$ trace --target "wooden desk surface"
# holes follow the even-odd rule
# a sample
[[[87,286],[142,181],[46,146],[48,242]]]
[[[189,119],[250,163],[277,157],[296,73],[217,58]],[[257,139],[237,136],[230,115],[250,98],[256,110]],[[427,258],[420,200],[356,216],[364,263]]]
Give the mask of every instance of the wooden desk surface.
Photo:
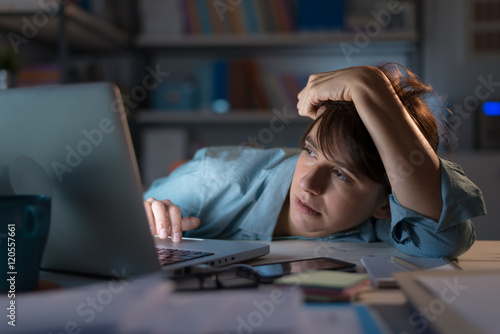
[[[281,240],[271,242],[270,247],[270,253],[265,256],[249,261],[248,264],[255,265],[283,261],[317,257],[330,257],[354,263],[361,267],[360,259],[364,256],[378,256],[405,255],[393,247],[383,242],[367,243],[353,242],[331,241],[303,240]]]
[[[360,272],[364,269],[360,264],[360,257],[365,256],[381,256],[404,255],[393,247],[381,242],[375,243],[341,242],[329,242],[287,240],[271,242],[271,252],[266,256],[250,261],[251,264],[259,264],[310,257],[329,256],[358,264]],[[409,316],[408,300],[404,292],[399,289],[380,289],[368,288],[361,292],[352,300],[353,304],[366,305],[373,311],[379,314],[395,333],[410,332],[415,332],[414,324],[408,322]],[[477,241],[469,251],[459,257],[459,265],[465,270],[500,269],[500,241]],[[51,273],[45,273],[45,279],[51,281],[57,277],[47,275]],[[87,284],[92,283],[81,280],[78,284]],[[80,296],[76,302],[80,303],[84,298]],[[399,325],[404,326],[399,329]],[[115,303],[111,305],[119,305]]]
[[[370,243],[348,242],[325,242],[298,240],[284,240],[271,242],[271,250],[269,254],[263,257],[247,262],[253,265],[304,258],[323,256],[328,256],[358,264],[358,271],[362,272],[365,271],[360,262],[360,258],[364,256],[402,256],[406,255],[393,247],[383,242]],[[500,241],[485,241],[481,240],[475,242],[473,246],[465,253],[458,258],[459,265],[465,270],[479,270],[500,269]],[[382,305],[397,306],[404,306],[408,301],[403,291],[396,289],[378,289],[372,288],[365,291],[357,296],[355,302],[367,305],[378,306]]]
[[[479,270],[496,269],[500,269],[500,241],[492,241],[480,240],[475,242],[471,248],[465,253],[458,258],[460,266],[465,270]]]
[[[406,255],[393,247],[383,242],[370,243],[350,242],[324,242],[312,240],[283,240],[281,241],[273,241],[270,246],[270,253],[265,256],[246,262],[253,265],[298,259],[303,258],[320,257],[325,256],[335,258],[354,263],[358,265],[358,271],[365,271],[360,262],[361,257],[366,256],[402,256]],[[469,251],[459,257],[459,265],[465,270],[490,269],[500,269],[500,241],[476,241]],[[55,282],[64,287],[77,286],[95,283],[101,281],[98,279],[80,276],[67,275],[41,271],[41,281]]]
[[[364,256],[404,256],[406,255],[393,247],[383,242],[370,243],[348,242],[325,242],[309,240],[282,240],[282,241],[272,241],[270,253],[263,257],[247,262],[253,265],[304,258],[327,256],[354,263],[361,267],[360,258]],[[489,241],[479,240],[465,253],[458,258],[459,265],[465,270],[490,269],[500,269],[500,241]]]

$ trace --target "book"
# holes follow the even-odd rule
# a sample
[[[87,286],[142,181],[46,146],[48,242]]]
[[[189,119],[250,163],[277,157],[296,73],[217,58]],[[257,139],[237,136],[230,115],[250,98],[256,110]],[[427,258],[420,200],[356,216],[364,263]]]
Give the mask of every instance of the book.
[[[228,93],[228,81],[229,77],[228,70],[228,62],[221,60],[215,62],[213,72],[214,77],[213,90],[213,99],[211,108],[214,112],[219,113],[224,113],[229,111],[230,107]]]
[[[279,32],[279,29],[277,21],[277,13],[275,12],[273,4],[271,0],[255,0],[256,6],[255,6],[257,14],[261,19],[263,30],[266,33],[275,33]]]
[[[280,33],[290,33],[294,30],[292,13],[291,12],[291,5],[290,1],[284,0],[274,0],[273,2],[274,10]]]
[[[246,33],[245,26],[242,9],[242,5],[240,3],[240,5],[233,7],[225,13],[225,15],[229,21],[229,24],[231,28],[231,33],[234,34],[242,34]]]
[[[202,34],[202,25],[200,17],[200,14],[198,10],[197,3],[194,2],[194,0],[184,0],[183,3],[185,12],[186,22],[187,31],[191,34]]]
[[[345,26],[346,6],[346,0],[317,0],[313,1],[307,0],[298,0],[297,30],[309,32],[314,31],[328,31],[343,30]]]
[[[259,68],[256,63],[252,60],[248,60],[244,62],[244,65],[250,88],[251,98],[254,102],[253,108],[254,107],[260,110],[267,110],[270,106],[266,93],[263,88],[260,81],[260,76],[261,76]]]
[[[363,273],[354,273],[338,271],[324,270],[313,270],[285,276],[273,281],[278,286],[299,286],[305,295],[306,301],[315,302],[328,302],[349,301],[360,291],[364,288],[370,285],[370,279],[368,275]]]
[[[198,19],[200,20],[201,32],[204,34],[211,34],[213,33],[213,29],[208,9],[209,4],[204,0],[197,0],[196,4],[198,13]]]
[[[22,67],[18,74],[17,81],[17,86],[22,87],[43,85],[47,85],[60,84],[62,77],[62,72],[59,64],[51,63],[44,64],[43,62],[39,64],[28,64]]]
[[[205,3],[205,8],[207,8],[207,12],[214,36],[215,35],[229,32],[229,28],[228,24],[224,26],[224,17],[220,17],[216,6],[214,6],[212,0],[205,0],[206,4]]]
[[[258,17],[254,6],[256,2],[247,0],[242,2],[243,9],[242,7],[243,20],[245,24],[245,29],[247,33],[254,34],[261,33],[262,31],[261,23],[259,22],[260,18]]]
[[[250,86],[248,78],[246,76],[245,70],[244,63],[239,61],[231,61],[228,65],[228,79],[230,84],[228,86],[228,92],[229,102],[232,110],[237,110],[248,109],[251,105],[252,102],[250,94]]]
[[[285,91],[287,98],[287,103],[285,103],[294,109],[298,102],[298,94],[305,85],[301,83],[297,75],[287,73],[279,76],[280,82]],[[307,82],[307,80],[304,81]]]

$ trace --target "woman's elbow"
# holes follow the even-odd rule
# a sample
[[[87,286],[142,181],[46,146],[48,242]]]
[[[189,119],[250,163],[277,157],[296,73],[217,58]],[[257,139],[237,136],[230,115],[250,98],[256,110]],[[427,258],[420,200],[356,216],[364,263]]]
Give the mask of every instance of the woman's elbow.
[[[435,258],[446,257],[454,259],[467,251],[471,247],[475,240],[475,229],[470,219],[452,226],[441,231],[436,231],[433,233],[427,232],[424,238],[420,233],[412,233],[414,237],[404,243],[398,243],[393,246],[410,255],[421,257],[433,257]]]

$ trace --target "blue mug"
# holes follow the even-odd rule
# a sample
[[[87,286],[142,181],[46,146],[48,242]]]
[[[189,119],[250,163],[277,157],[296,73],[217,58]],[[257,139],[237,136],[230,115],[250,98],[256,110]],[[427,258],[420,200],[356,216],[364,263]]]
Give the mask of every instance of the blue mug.
[[[39,269],[49,230],[50,222],[51,198],[43,195],[10,195],[8,196],[0,196],[0,292],[14,295],[18,292],[34,290],[38,289]]]

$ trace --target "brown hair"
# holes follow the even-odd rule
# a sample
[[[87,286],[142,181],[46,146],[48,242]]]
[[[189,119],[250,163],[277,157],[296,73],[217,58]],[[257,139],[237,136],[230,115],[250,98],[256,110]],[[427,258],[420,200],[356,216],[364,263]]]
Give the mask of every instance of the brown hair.
[[[330,160],[334,160],[335,156],[339,157],[351,169],[365,175],[370,179],[378,183],[386,186],[386,192],[390,193],[390,185],[381,158],[371,137],[356,110],[353,102],[343,101],[326,101],[320,105],[326,108],[325,112],[308,127],[302,137],[300,144],[303,148],[306,139],[314,126],[318,124],[316,139],[317,144],[322,153]],[[436,153],[439,145],[439,134],[437,121],[423,99],[429,94],[434,94],[433,89],[424,83],[412,72],[404,66],[392,63],[388,63],[378,67],[389,79],[397,95],[411,117]]]

